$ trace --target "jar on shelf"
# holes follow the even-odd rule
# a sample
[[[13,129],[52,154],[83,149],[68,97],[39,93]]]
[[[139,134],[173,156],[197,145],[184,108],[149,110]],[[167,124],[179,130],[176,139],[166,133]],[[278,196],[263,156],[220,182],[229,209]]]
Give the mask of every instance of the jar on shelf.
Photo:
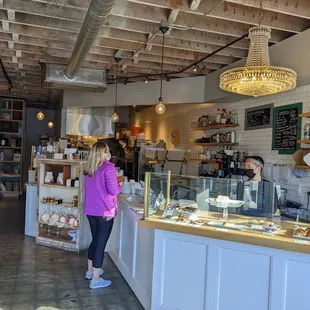
[[[306,140],[310,140],[310,123],[309,121],[307,122],[306,123],[304,127],[304,139]]]

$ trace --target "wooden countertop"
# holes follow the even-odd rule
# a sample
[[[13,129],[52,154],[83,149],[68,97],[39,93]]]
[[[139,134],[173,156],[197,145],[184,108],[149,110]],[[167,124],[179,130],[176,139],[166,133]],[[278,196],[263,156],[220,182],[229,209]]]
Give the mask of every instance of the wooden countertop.
[[[249,244],[253,245],[266,247],[295,252],[310,254],[310,240],[307,244],[303,244],[304,240],[297,241],[292,238],[294,226],[297,222],[281,221],[281,227],[282,233],[271,236],[265,235],[258,231],[246,230],[240,231],[229,229],[226,231],[222,231],[218,228],[205,225],[202,226],[186,225],[170,222],[166,222],[155,216],[152,216],[147,219],[139,221],[140,226],[144,227],[181,233],[229,241]],[[248,221],[252,219],[248,217],[243,218]],[[307,226],[305,225],[300,223],[300,226]],[[222,229],[226,229],[226,227],[221,227]],[[239,215],[239,219],[243,217]]]

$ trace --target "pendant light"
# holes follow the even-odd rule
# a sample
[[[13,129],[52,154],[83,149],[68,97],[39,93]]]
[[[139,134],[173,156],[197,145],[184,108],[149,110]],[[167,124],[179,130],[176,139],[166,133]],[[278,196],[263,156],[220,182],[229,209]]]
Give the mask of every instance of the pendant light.
[[[52,120],[51,120],[47,123],[47,127],[51,129],[52,128],[54,127],[54,124]]]
[[[112,122],[116,123],[117,122],[119,121],[119,116],[116,111],[117,104],[118,98],[118,64],[122,58],[116,57],[113,59],[115,60],[117,64],[116,69],[116,74],[115,91],[115,101],[114,112],[111,118]]]
[[[36,116],[39,121],[45,120],[44,119],[45,115],[44,114],[41,109],[40,109]]]
[[[41,103],[43,100],[43,66],[41,66],[41,93],[40,95],[41,99]],[[45,120],[44,119],[45,115],[44,114],[41,109],[40,109],[36,116],[39,121]],[[42,106],[41,107],[42,109]]]
[[[220,88],[223,90],[234,93],[256,97],[261,96],[269,95],[294,89],[296,86],[297,75],[295,71],[287,68],[271,66],[268,47],[268,41],[271,37],[271,28],[262,25],[263,4],[263,0],[260,0],[260,16],[258,26],[252,27],[249,31],[250,44],[248,56],[245,67],[231,69],[221,74],[220,79]]]
[[[162,33],[163,37],[162,44],[161,70],[160,89],[160,95],[158,100],[158,104],[157,104],[155,109],[156,111],[156,113],[160,114],[160,115],[165,113],[166,109],[165,105],[163,103],[162,93],[163,87],[163,69],[164,53],[165,35],[165,34],[169,29],[169,27],[161,25],[160,28],[159,28]]]

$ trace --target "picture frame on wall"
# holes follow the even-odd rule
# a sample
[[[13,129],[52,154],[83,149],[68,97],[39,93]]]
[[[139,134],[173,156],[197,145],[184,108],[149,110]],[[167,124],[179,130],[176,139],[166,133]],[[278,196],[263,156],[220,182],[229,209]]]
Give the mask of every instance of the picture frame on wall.
[[[245,112],[245,116],[244,129],[245,131],[262,129],[271,128],[272,128],[273,115],[273,111],[274,105],[273,103],[269,104],[256,107],[246,109]]]

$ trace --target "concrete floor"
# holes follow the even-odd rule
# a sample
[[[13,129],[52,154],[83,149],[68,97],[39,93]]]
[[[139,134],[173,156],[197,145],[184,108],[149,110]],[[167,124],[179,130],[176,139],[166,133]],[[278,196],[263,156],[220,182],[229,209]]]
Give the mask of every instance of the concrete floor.
[[[23,236],[24,203],[16,200],[0,201],[0,310],[30,310],[34,309],[47,310],[69,309],[137,310],[144,310],[108,255],[106,255],[103,267],[105,272],[104,277],[112,281],[112,287],[92,291],[88,288],[89,282],[84,277],[87,259],[87,253],[78,254],[36,245],[34,238]]]

